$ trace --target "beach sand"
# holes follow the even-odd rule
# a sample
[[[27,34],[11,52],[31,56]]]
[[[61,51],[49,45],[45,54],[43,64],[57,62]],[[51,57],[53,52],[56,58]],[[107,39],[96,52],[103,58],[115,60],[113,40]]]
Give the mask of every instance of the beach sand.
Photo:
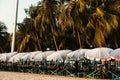
[[[51,75],[39,74],[29,73],[15,72],[14,72],[0,71],[0,80],[107,80],[107,79],[91,79],[85,78],[73,77],[63,76]],[[111,80],[109,78],[108,80]]]

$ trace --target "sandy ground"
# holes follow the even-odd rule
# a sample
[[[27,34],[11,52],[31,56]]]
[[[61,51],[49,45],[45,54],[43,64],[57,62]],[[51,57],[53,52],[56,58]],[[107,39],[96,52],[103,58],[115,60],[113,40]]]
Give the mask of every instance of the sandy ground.
[[[0,71],[0,80],[103,80],[103,79],[89,79],[85,78],[73,77],[57,76],[53,75],[36,74],[30,73],[24,73],[16,72],[12,72]],[[107,80],[105,78],[104,80]]]

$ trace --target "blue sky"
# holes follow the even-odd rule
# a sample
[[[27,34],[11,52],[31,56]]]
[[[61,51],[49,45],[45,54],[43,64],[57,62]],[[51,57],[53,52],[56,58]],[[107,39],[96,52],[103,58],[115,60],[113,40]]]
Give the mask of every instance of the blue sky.
[[[8,30],[7,31],[11,33],[12,31],[13,33],[13,30],[15,22],[15,16],[16,12],[15,14],[16,8],[16,1],[18,0],[0,0],[0,22],[1,20],[4,24],[5,22],[6,27],[7,25]],[[18,13],[18,17],[17,22],[21,22],[24,20],[22,19],[26,17],[26,15],[24,11],[25,8],[28,8],[32,5],[37,5],[38,1],[41,1],[39,0],[19,0]]]

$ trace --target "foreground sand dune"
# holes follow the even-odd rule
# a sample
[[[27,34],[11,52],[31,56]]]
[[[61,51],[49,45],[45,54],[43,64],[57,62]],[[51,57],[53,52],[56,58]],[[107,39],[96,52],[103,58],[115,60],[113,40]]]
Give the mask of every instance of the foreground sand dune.
[[[89,79],[85,78],[71,77],[60,76],[50,75],[39,74],[27,73],[13,72],[0,71],[0,80],[97,80],[95,79]],[[103,79],[96,79],[99,80],[103,80]],[[105,78],[104,80],[107,80]]]

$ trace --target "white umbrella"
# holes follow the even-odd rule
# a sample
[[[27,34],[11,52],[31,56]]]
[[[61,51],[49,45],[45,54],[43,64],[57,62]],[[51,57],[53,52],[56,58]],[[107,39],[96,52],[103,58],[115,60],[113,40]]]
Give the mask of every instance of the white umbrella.
[[[6,61],[7,59],[7,53],[3,53],[0,58],[0,61]]]
[[[23,61],[27,61],[28,57],[29,57],[30,53],[26,53],[26,55],[22,56],[21,59]]]
[[[109,59],[110,58],[110,54],[109,53],[114,50],[110,48],[100,47],[102,48],[96,48],[89,50],[85,52],[85,57],[86,57],[92,60],[94,59],[98,60],[103,59]]]
[[[17,54],[17,52],[11,52],[13,53],[8,53],[8,55],[7,55],[9,59],[13,56]]]
[[[34,61],[42,61],[43,59],[47,59],[45,58],[50,55],[56,51],[46,51],[38,54],[34,57]]]
[[[39,53],[41,53],[41,51],[37,51],[33,52],[30,52],[23,56],[21,58],[22,61],[28,61],[33,60],[34,56],[38,54]]]
[[[14,62],[12,63],[18,62],[22,59],[20,58],[26,54],[27,53],[18,53],[12,57],[7,61],[12,62]]]
[[[0,58],[1,61],[7,61],[13,56],[17,53],[15,52],[11,53],[3,53]]]
[[[110,55],[115,58],[115,60],[120,61],[120,48],[119,48],[117,49],[115,49],[112,53],[111,51]]]
[[[59,60],[64,61],[66,57],[67,54],[73,51],[69,50],[60,50],[58,51],[57,51],[47,57],[47,61],[55,61]]]
[[[90,50],[88,49],[80,49],[76,50],[67,54],[67,57],[70,58],[74,59],[79,60],[79,58],[83,58],[86,51]]]
[[[30,55],[29,55],[27,60],[32,61],[34,61],[34,57],[38,54],[42,52],[43,51],[34,51],[36,52],[31,52]]]

